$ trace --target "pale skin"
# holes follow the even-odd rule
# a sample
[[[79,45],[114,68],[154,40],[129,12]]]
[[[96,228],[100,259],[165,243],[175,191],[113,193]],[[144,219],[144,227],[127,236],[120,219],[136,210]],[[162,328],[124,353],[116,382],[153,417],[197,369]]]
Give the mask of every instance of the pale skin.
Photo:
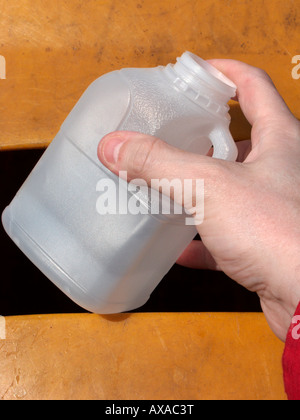
[[[204,209],[205,213],[203,223],[197,226],[202,241],[193,241],[179,259],[178,263],[192,268],[221,270],[234,280],[259,296],[263,312],[273,332],[284,342],[293,316],[300,299],[300,123],[292,114],[277,91],[268,75],[262,70],[234,60],[215,59],[209,61],[234,82],[238,86],[236,99],[252,127],[251,140],[238,143],[239,153],[238,162],[229,162],[190,153],[177,149],[156,138],[133,132],[115,132],[104,137],[99,143],[98,156],[101,162],[118,176],[119,171],[127,171],[128,180],[142,178],[150,185],[151,179],[204,179],[205,187]]]

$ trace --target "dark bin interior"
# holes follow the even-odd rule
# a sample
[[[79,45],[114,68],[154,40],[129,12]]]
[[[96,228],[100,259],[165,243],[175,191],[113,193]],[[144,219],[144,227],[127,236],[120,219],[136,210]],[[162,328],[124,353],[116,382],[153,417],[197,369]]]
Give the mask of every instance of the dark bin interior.
[[[259,300],[256,294],[248,291],[237,284],[221,272],[205,271],[186,268],[175,264],[152,294],[150,300],[142,307],[132,312],[244,312],[261,312]],[[17,315],[57,313],[71,313],[84,312],[86,311],[74,303],[46,278],[23,254],[6,234],[1,224],[0,233],[1,261],[2,262],[0,288],[0,312],[2,316]],[[1,213],[10,202],[44,151],[36,148],[36,150],[4,151],[0,153],[1,188],[0,205]]]

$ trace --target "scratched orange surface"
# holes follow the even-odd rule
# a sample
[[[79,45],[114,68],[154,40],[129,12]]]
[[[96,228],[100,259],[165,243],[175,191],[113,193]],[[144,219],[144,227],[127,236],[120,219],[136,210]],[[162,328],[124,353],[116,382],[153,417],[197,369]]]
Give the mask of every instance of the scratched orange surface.
[[[263,68],[268,71],[293,112],[300,118],[300,81],[292,78],[292,58],[300,53],[299,38],[299,1],[289,0],[244,0],[203,0],[125,0],[54,0],[47,2],[43,0],[0,0],[0,53],[6,60],[6,80],[0,80],[0,149],[46,146],[54,137],[65,118],[87,86],[96,78],[109,71],[125,67],[140,67],[162,65],[172,62],[186,50],[191,50],[206,59],[214,57],[235,58]],[[233,120],[232,131],[236,140],[249,137],[250,128],[235,105],[232,109]]]
[[[281,364],[283,345],[271,332],[262,314],[206,313],[143,313],[102,316],[89,314],[65,315],[49,315],[6,318],[6,339],[0,342],[0,399],[129,399],[197,400],[216,399],[269,399],[276,400],[286,399],[283,386]]]

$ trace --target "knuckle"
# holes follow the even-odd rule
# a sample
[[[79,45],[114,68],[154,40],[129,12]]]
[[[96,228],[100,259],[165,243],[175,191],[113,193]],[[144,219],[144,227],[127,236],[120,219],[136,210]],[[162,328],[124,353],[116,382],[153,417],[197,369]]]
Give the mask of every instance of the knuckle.
[[[268,73],[264,70],[258,67],[253,67],[251,71],[247,74],[244,75],[244,84],[247,86],[251,86],[252,88],[253,84],[255,84],[259,82],[266,83],[266,82],[272,85],[273,85],[273,82],[271,78]]]
[[[268,74],[264,69],[260,68],[256,68],[256,71],[257,77],[265,78],[269,78],[269,75]]]
[[[259,79],[264,80],[262,81],[268,82],[273,85],[273,82],[270,76],[265,70],[260,68],[256,68],[256,78]]]
[[[156,138],[150,138],[150,137],[136,143],[136,146],[130,157],[131,165],[130,164],[132,174],[136,177],[141,177],[149,172],[152,168],[156,160],[157,153],[160,146],[161,141]]]

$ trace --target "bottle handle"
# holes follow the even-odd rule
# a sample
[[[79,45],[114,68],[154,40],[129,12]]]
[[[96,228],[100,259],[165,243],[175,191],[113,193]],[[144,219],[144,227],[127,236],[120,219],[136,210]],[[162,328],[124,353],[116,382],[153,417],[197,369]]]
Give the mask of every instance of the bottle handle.
[[[237,147],[235,143],[229,130],[220,125],[216,127],[210,132],[209,137],[210,141],[211,141],[214,148],[213,158],[221,159],[231,161],[235,161],[237,157],[238,153]]]

